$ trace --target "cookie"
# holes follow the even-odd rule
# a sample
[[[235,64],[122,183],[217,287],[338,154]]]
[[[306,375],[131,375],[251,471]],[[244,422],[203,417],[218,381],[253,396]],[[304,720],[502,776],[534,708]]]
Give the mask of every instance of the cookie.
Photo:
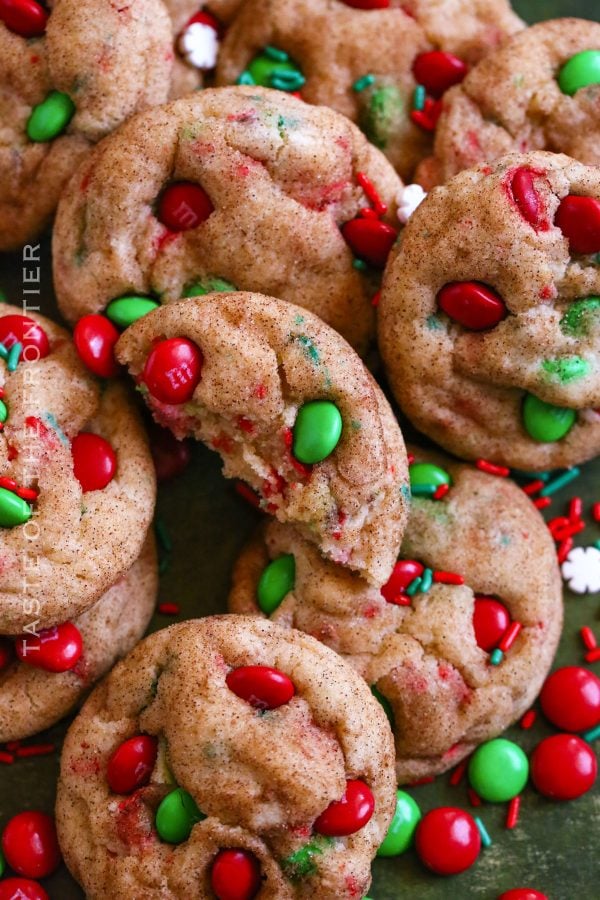
[[[114,381],[103,391],[82,365],[67,332],[44,317],[33,313],[23,318],[20,308],[0,303],[0,421],[0,537],[2,565],[0,576],[0,634],[33,633],[77,616],[94,603],[138,558],[153,512],[155,493],[155,474],[143,427],[125,386]]]
[[[35,734],[57,722],[70,712],[101,677],[140,640],[148,625],[154,609],[158,585],[158,576],[154,538],[149,534],[139,557],[132,566],[93,606],[69,624],[69,629],[59,627],[43,635],[51,641],[41,645],[45,648],[53,646],[52,657],[40,664],[35,647],[40,642],[30,638],[16,638],[15,643],[26,658],[14,657],[15,650],[7,638],[0,639],[0,647],[3,666],[0,672],[0,742],[18,740]],[[73,660],[65,659],[65,654],[72,654]],[[76,644],[75,648],[65,647],[67,643]]]
[[[173,431],[179,440],[191,434],[222,454],[225,476],[244,480],[260,497],[261,506],[281,520],[293,522],[324,554],[381,585],[392,569],[406,519],[408,491],[405,449],[400,430],[384,395],[360,359],[337,333],[306,311],[274,299],[246,293],[228,293],[181,301],[151,312],[125,331],[117,346],[118,360],[129,368],[156,420]]]
[[[9,250],[37,237],[50,221],[63,188],[92,145],[136,112],[167,99],[170,83],[173,53],[170,20],[161,0],[132,0],[120,6],[109,0],[48,0],[47,8],[34,0],[23,3],[5,3],[0,14],[0,109],[3,126],[0,148],[0,250]]]
[[[290,91],[299,91],[305,101],[332,107],[357,122],[371,141],[382,150],[403,178],[410,178],[417,163],[430,152],[440,98],[448,87],[463,79],[468,67],[524,25],[503,0],[442,0],[433,4],[427,0],[394,1],[377,3],[337,0],[246,0],[223,40],[216,74],[218,84],[255,83]]]
[[[54,277],[59,307],[71,322],[88,313],[99,313],[116,299],[133,295],[149,298],[155,304],[215,290],[250,290],[281,297],[315,312],[357,348],[365,351],[374,329],[372,299],[379,286],[381,269],[395,236],[395,196],[401,184],[387,161],[348,120],[329,109],[313,107],[283,93],[261,88],[235,87],[205,91],[136,117],[102,143],[74,177],[61,200],[54,233]],[[374,267],[367,268],[364,260],[354,261],[362,253]],[[375,197],[377,211],[371,209],[369,195]],[[367,218],[358,214],[368,207]]]
[[[454,88],[445,95],[442,114],[436,129],[434,155],[419,167],[417,178],[426,188],[445,182],[456,173],[485,161],[491,161],[511,152],[546,150],[564,153],[588,165],[600,165],[600,128],[597,109],[600,78],[597,74],[600,63],[600,23],[570,18],[540,23],[516,35],[472,69],[460,86]]]
[[[471,460],[481,457],[512,467],[535,471],[567,466],[592,458],[600,451],[600,272],[595,255],[600,249],[600,169],[585,166],[562,155],[539,152],[509,156],[489,165],[468,170],[431,192],[409,220],[401,242],[388,265],[379,308],[379,344],[394,395],[415,426],[454,454]]]
[[[334,653],[310,637],[251,618],[219,616],[178,624],[150,636],[119,664],[91,696],[70,729],[64,745],[56,809],[59,838],[66,863],[90,899],[143,897],[147,900],[229,897],[235,884],[238,898],[272,900],[316,896],[323,900],[364,897],[370,882],[370,863],[386,833],[395,805],[393,746],[385,715],[355,672]]]
[[[415,450],[417,460],[410,468],[415,483],[425,478],[451,484],[442,500],[415,494],[398,564],[389,582],[379,591],[359,577],[326,560],[290,526],[270,521],[244,550],[235,567],[228,608],[235,613],[269,615],[275,623],[309,633],[343,655],[363,675],[387,711],[395,733],[397,778],[401,784],[434,775],[451,767],[483,741],[496,736],[522,715],[536,697],[552,662],[560,634],[562,618],[561,584],[552,541],[541,517],[525,494],[509,480],[493,477],[436,453]],[[498,657],[491,654],[515,623],[521,626],[513,645]]]

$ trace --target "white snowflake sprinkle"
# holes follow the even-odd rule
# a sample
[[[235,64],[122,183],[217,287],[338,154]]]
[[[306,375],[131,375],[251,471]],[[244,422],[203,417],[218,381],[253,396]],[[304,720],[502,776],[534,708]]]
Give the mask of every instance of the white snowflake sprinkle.
[[[570,589],[579,594],[600,592],[600,550],[593,546],[587,547],[577,547],[570,551],[562,566],[562,574]]]
[[[417,184],[411,184],[401,188],[397,195],[398,213],[398,218],[401,223],[405,224],[427,195],[421,186]]]
[[[217,31],[206,23],[194,22],[181,33],[178,43],[178,49],[181,54],[190,65],[201,70],[209,70],[215,68],[219,45]]]

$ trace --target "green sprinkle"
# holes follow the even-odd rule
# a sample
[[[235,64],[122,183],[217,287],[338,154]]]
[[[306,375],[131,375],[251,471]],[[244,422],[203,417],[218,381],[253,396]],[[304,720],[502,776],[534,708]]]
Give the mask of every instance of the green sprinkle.
[[[600,540],[597,540],[594,544],[595,547],[600,550]]]
[[[8,351],[2,343],[0,343],[0,358],[4,360],[8,360]]]
[[[4,401],[0,400],[0,423],[6,422],[8,415],[8,410],[6,405]]]
[[[22,350],[23,348],[21,342],[16,342],[10,349],[8,353],[7,364],[7,368],[9,372],[14,372],[17,368]]]
[[[435,314],[432,314],[427,317],[426,324],[428,329],[436,331],[441,330],[445,330],[445,326],[441,319]]]
[[[419,589],[421,593],[425,593],[430,590],[433,580],[433,571],[429,568],[425,568],[421,576],[421,583]]]
[[[166,525],[163,520],[156,518],[154,525],[155,531],[160,547],[168,553],[172,552],[173,544],[168,532]]]
[[[236,84],[241,85],[255,85],[256,83],[252,75],[245,69],[236,80]]]
[[[270,86],[275,89],[287,92],[291,92],[299,90],[304,85],[306,81],[305,77],[300,73],[274,73],[270,76]]]
[[[297,341],[302,347],[307,358],[316,365],[318,365],[320,361],[320,355],[319,350],[312,339],[305,334],[293,336],[292,339]]]
[[[354,269],[361,271],[365,271],[367,269],[367,265],[363,260],[356,258],[354,258],[352,264]]]
[[[499,665],[502,661],[504,657],[503,653],[500,649],[496,648],[490,653],[489,661],[491,665],[495,666]]]
[[[416,576],[410,583],[407,588],[405,592],[407,596],[412,597],[415,595],[420,588],[422,582],[422,578],[420,576]]]
[[[289,56],[288,53],[275,47],[269,45],[265,47],[263,51],[265,56],[266,56],[270,59],[275,60],[281,62],[285,62],[289,60]]]
[[[600,724],[582,734],[583,739],[589,743],[593,742],[596,740],[600,739]]]
[[[589,374],[591,367],[588,361],[578,356],[570,356],[556,359],[548,359],[543,361],[541,367],[544,373],[549,376],[549,380],[554,380],[563,383],[569,383],[580,379]]]
[[[371,691],[373,695],[379,702],[383,708],[392,729],[393,730],[395,726],[395,720],[392,706],[388,698],[380,692],[376,685],[371,685]]]
[[[482,843],[485,848],[489,848],[492,844],[492,841],[486,828],[483,822],[479,817],[475,817],[475,821],[480,834]]]
[[[160,575],[165,574],[170,567],[170,561],[168,556],[163,556],[159,561],[158,567],[158,571]]]
[[[413,95],[413,109],[420,111],[424,109],[426,96],[426,90],[424,86],[419,83],[415,88]]]
[[[569,336],[576,337],[588,336],[591,326],[597,321],[600,310],[600,297],[593,296],[574,301],[566,313],[560,320],[559,325],[563,333]]]
[[[376,81],[375,75],[368,73],[358,79],[353,83],[352,88],[355,92],[360,93]]]
[[[411,485],[411,490],[412,496],[433,496],[437,490],[438,486],[431,484],[421,484],[417,485]]]
[[[34,107],[27,123],[27,135],[31,141],[41,143],[50,141],[61,134],[68,125],[75,112],[75,105],[67,94],[52,90],[41,104]]]
[[[562,488],[570,483],[580,475],[580,469],[577,467],[572,467],[548,483],[540,490],[539,495],[542,497],[550,496],[558,491]]]

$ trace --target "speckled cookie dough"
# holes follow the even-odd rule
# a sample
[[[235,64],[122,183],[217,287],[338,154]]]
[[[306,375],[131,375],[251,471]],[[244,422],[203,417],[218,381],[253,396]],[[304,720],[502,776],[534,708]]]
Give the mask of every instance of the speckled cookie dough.
[[[372,142],[381,148],[403,178],[410,178],[417,163],[430,152],[432,135],[439,112],[439,100],[447,88],[463,79],[468,67],[524,25],[503,0],[413,0],[374,4],[346,3],[341,0],[246,0],[224,38],[217,69],[217,83],[253,82],[290,91],[299,91],[305,101],[332,107],[357,122]]]
[[[67,331],[35,313],[23,319],[19,308],[0,303],[0,422],[0,555],[3,561],[0,576],[0,634],[18,634],[28,629],[38,631],[74,617],[92,605],[138,557],[153,513],[155,490],[155,474],[144,430],[134,405],[124,385],[113,383],[103,391],[81,364]]]
[[[482,162],[494,160],[507,153],[543,150],[561,152],[589,165],[600,165],[600,127],[598,113],[600,93],[600,23],[570,18],[540,23],[515,36],[471,70],[463,82],[446,94],[436,132],[433,157],[424,161],[418,171],[418,180],[427,188],[445,182],[456,173]]]
[[[374,328],[372,300],[379,286],[381,270],[396,235],[396,195],[402,185],[384,156],[345,118],[329,109],[313,107],[283,93],[261,88],[235,87],[204,91],[137,117],[103,142],[78,171],[61,200],[54,233],[54,277],[59,306],[69,320],[101,311],[113,300],[132,293],[163,302],[216,290],[252,290],[289,300],[318,314],[359,350],[366,350]],[[354,259],[361,247],[366,259]]]
[[[63,187],[93,144],[136,112],[167,99],[170,84],[173,54],[170,20],[161,0],[124,0],[118,4],[107,0],[49,0],[45,7],[33,0],[26,5],[28,18],[17,13],[15,4],[5,4],[0,27],[0,214],[0,250],[10,250],[38,236],[51,219]]]
[[[26,657],[17,657],[8,638],[0,639],[0,654],[5,665],[0,669],[0,742],[23,739],[51,726],[68,714],[102,676],[140,640],[148,625],[154,609],[158,585],[156,554],[153,536],[149,533],[139,558],[130,569],[89,609],[71,623],[69,631],[55,628],[43,635],[56,649],[52,657],[39,663],[36,639],[17,637],[15,643]],[[54,669],[72,662],[64,659],[64,645],[67,640],[83,644],[81,654],[71,668],[58,672]],[[79,650],[78,646],[72,653],[74,660]],[[80,637],[71,630],[74,625]]]
[[[562,620],[561,583],[552,541],[542,519],[528,498],[510,481],[488,475],[438,454],[415,450],[416,460],[410,467],[415,484],[429,478],[450,485],[442,500],[415,494],[399,560],[389,581],[379,592],[359,577],[328,562],[290,526],[269,522],[246,548],[235,566],[229,608],[236,613],[270,615],[274,622],[310,633],[346,657],[367,680],[387,711],[395,733],[397,777],[402,784],[445,771],[471,752],[478,743],[497,736],[528,708],[539,691],[556,651]],[[516,622],[522,627],[513,643],[498,660],[497,645]]]
[[[65,861],[91,900],[139,898],[146,900],[187,900],[231,896],[232,885],[243,900],[288,900],[317,897],[321,900],[349,900],[366,895],[370,882],[370,864],[385,834],[395,806],[393,744],[385,715],[355,671],[331,651],[308,636],[251,618],[220,616],[176,625],[152,635],[130,654],[93,693],[67,735],[63,751],[57,802],[57,827]],[[144,752],[135,754],[132,743]]]
[[[468,460],[481,457],[513,467],[540,471],[589,460],[600,451],[600,231],[600,169],[585,166],[562,155],[541,152],[508,156],[492,164],[463,172],[429,194],[410,219],[386,272],[379,310],[379,344],[393,392],[413,424],[445,448]]]
[[[232,293],[185,300],[156,309],[125,331],[117,346],[117,358],[130,369],[158,423],[170,428],[179,439],[191,434],[222,454],[225,476],[244,480],[260,497],[263,508],[283,521],[291,521],[331,559],[362,572],[370,580],[382,585],[392,569],[407,515],[408,493],[406,457],[401,433],[386,398],[362,362],[341,337],[312,314],[281,301],[247,293]]]

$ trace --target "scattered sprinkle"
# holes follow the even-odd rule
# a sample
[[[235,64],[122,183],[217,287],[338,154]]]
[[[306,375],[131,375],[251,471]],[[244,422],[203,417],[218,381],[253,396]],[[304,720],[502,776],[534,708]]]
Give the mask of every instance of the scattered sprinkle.
[[[483,822],[479,817],[475,817],[475,821],[480,834],[482,843],[485,848],[492,846],[492,841],[486,828]]]
[[[500,477],[508,477],[510,473],[509,467],[507,467],[495,464],[485,459],[480,458],[477,459],[475,464],[478,469],[488,474]]]
[[[455,573],[444,571],[439,571],[435,570],[433,574],[433,582],[436,583],[458,585],[464,585],[464,577]]]
[[[521,802],[521,796],[519,795],[513,797],[509,803],[507,813],[505,825],[506,829],[512,829],[517,825],[519,817]]]
[[[537,713],[534,709],[530,709],[523,715],[520,721],[520,727],[525,730],[531,729],[537,718]]]
[[[498,649],[504,653],[508,652],[516,640],[522,628],[522,624],[517,621],[513,621],[498,644]]]
[[[589,626],[583,626],[580,630],[581,639],[585,647],[588,651],[596,649],[597,645],[597,641],[595,636],[592,630]]]
[[[499,665],[503,661],[504,655],[503,651],[499,648],[495,648],[491,653],[489,659],[490,664],[494,666]]]
[[[580,474],[580,469],[577,467],[572,467],[548,483],[541,489],[540,494],[541,497],[548,497],[555,493],[576,479]]]
[[[353,83],[352,88],[355,92],[360,93],[375,82],[375,77],[372,73],[368,73],[359,78]]]
[[[158,605],[158,612],[163,615],[175,616],[180,614],[180,607],[177,603],[169,602],[163,602]]]

